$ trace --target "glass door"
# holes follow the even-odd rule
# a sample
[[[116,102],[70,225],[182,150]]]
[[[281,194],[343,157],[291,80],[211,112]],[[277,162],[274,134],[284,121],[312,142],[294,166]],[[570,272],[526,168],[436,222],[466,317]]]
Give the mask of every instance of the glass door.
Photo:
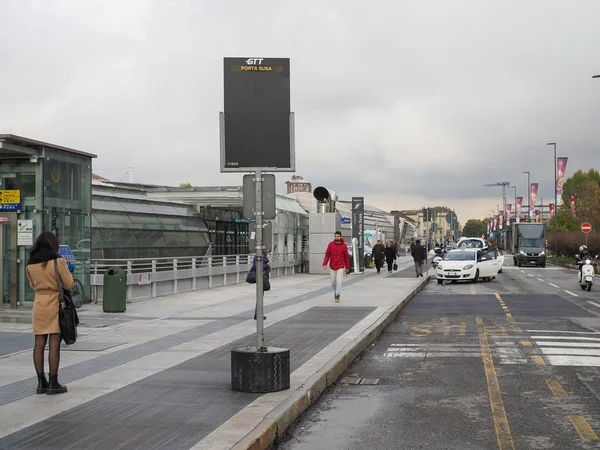
[[[16,250],[16,213],[0,213],[0,254],[2,255],[0,261],[0,294],[2,297],[2,306],[9,306],[13,308],[17,308],[17,282],[16,263],[17,259]]]

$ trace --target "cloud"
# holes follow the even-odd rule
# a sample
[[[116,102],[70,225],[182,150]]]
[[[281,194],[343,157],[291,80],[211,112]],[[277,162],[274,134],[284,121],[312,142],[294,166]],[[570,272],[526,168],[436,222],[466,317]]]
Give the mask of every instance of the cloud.
[[[344,198],[364,194],[368,203],[384,208],[405,209],[442,204],[457,209],[461,221],[484,216],[502,200],[502,188],[482,188],[483,184],[510,180],[521,196],[526,192],[524,171],[530,171],[534,182],[540,182],[540,198],[553,196],[553,154],[546,142],[557,142],[559,156],[570,156],[567,176],[577,170],[600,166],[600,81],[590,77],[600,71],[600,36],[597,31],[600,4],[589,2],[538,1],[493,3],[472,1],[382,1],[367,3],[355,1],[230,2],[134,0],[44,1],[4,0],[0,7],[0,93],[4,107],[0,109],[0,132],[19,134],[98,154],[93,168],[101,175],[120,180],[131,166],[136,181],[159,184],[240,185],[241,175],[219,173],[218,112],[223,109],[223,56],[274,56],[291,58],[292,107],[296,114],[297,173],[316,184],[331,186]],[[289,174],[277,174],[280,191]]]

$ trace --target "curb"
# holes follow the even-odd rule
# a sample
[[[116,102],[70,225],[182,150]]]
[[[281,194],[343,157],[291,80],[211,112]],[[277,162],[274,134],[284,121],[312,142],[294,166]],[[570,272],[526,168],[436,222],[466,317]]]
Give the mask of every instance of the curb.
[[[365,330],[342,350],[336,357],[331,359],[294,392],[280,404],[273,409],[252,431],[231,448],[234,450],[265,450],[271,448],[276,442],[299,417],[307,409],[316,401],[327,388],[331,386],[356,358],[372,344],[382,334],[384,329],[394,320],[399,312],[425,287],[432,276],[423,278],[417,286],[411,290],[407,296],[388,309],[379,319]]]

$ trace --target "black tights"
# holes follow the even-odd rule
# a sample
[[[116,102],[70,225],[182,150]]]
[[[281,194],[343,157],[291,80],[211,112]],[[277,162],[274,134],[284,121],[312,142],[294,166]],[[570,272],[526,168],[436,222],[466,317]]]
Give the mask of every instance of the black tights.
[[[61,336],[60,332],[55,334],[50,334],[49,357],[50,374],[55,375],[57,374],[60,360],[60,350]],[[48,336],[49,335],[35,335],[35,343],[33,353],[34,367],[38,375],[44,373],[44,352]]]

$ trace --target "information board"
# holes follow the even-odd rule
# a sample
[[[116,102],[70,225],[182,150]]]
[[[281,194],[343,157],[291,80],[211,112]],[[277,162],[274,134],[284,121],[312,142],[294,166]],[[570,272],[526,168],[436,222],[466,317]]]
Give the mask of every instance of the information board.
[[[293,123],[290,107],[290,58],[224,58],[224,112],[221,119],[221,172],[245,172],[258,170],[281,171],[295,171],[293,144]]]

